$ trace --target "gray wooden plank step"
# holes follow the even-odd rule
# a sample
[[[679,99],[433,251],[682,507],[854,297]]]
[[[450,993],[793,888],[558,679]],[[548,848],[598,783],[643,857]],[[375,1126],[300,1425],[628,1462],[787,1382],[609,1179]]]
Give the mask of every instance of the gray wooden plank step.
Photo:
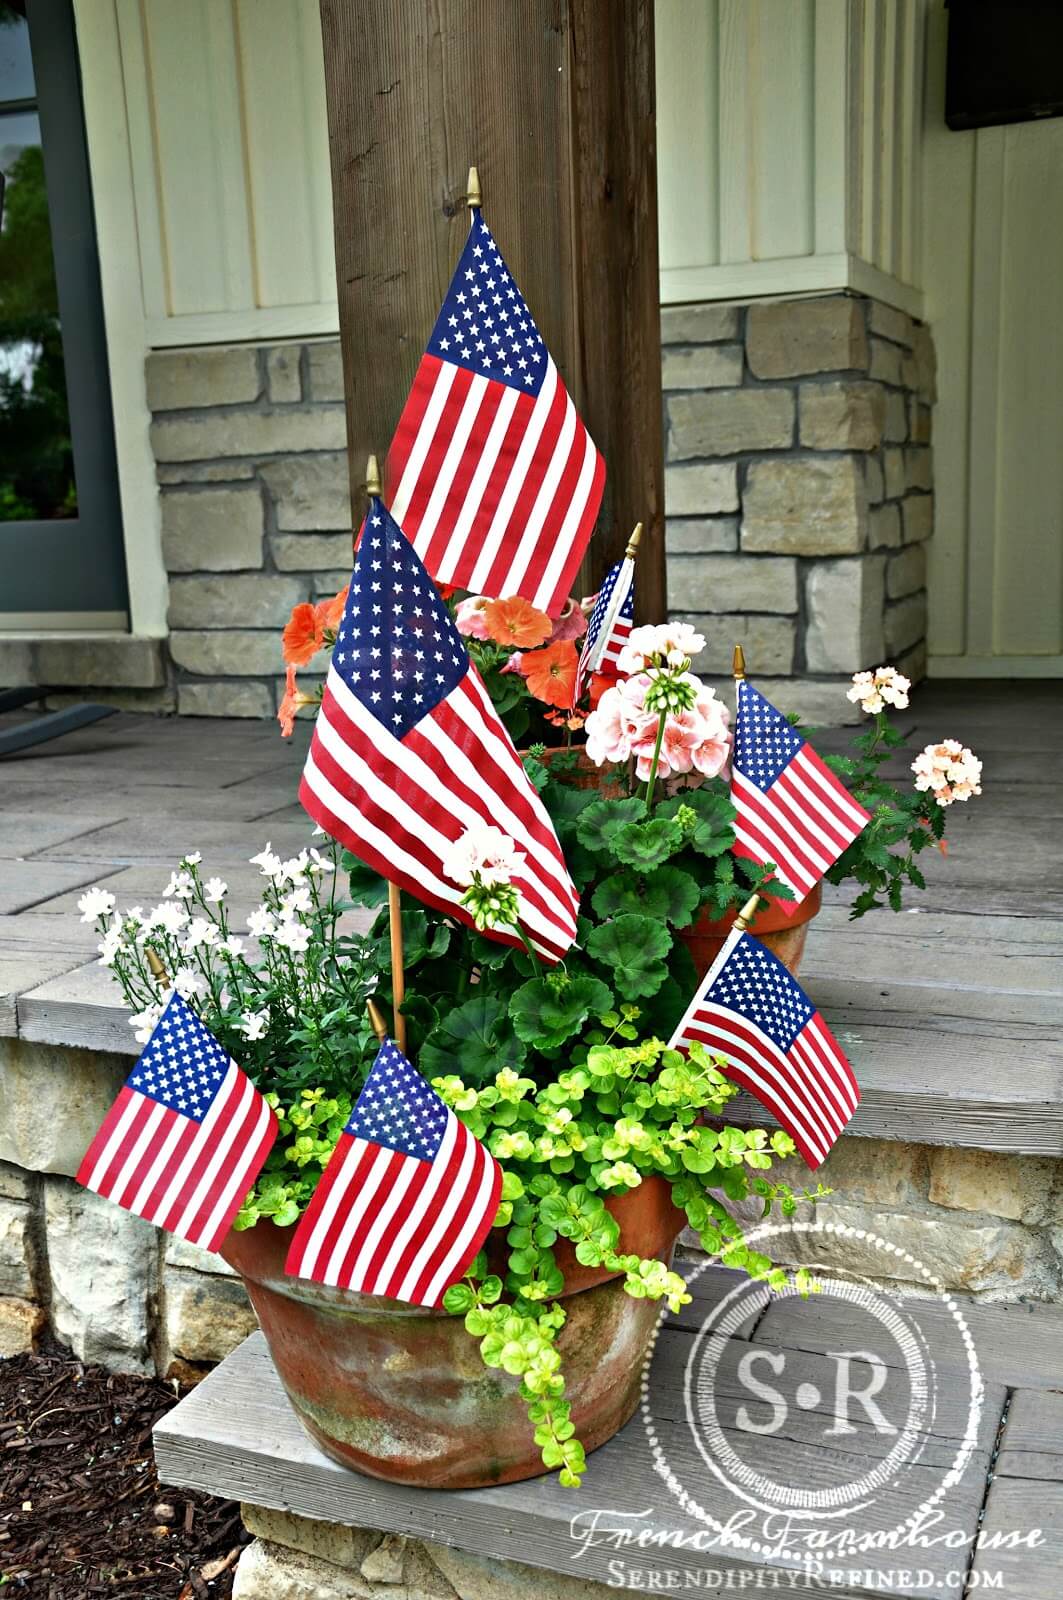
[[[1003,1594],[1009,1600],[1059,1600],[1063,1570],[1063,1482],[1047,1482],[996,1475],[990,1487],[982,1529],[967,1592],[973,1596],[985,1593]]]
[[[1026,1301],[1006,1303],[975,1303],[956,1295],[957,1304],[973,1340],[980,1369],[987,1382],[1041,1393],[1039,1397],[1051,1406],[1044,1415],[1058,1422],[1059,1450],[1063,1453],[1063,1397],[1044,1393],[1063,1386],[1063,1305]],[[849,1348],[857,1340],[861,1323],[858,1311],[837,1297],[811,1297],[808,1301],[774,1297],[752,1336],[754,1341],[817,1352]],[[918,1316],[920,1325],[933,1344],[937,1364],[966,1365],[954,1336],[955,1325],[949,1308],[934,1297],[896,1294],[891,1296],[902,1310],[911,1304]],[[885,1347],[879,1352],[884,1362],[895,1363],[899,1358],[895,1350]],[[1040,1402],[1035,1394],[1028,1403],[1034,1407]]]
[[[1063,1485],[1063,1393],[1058,1392],[1058,1386],[1063,1383],[1063,1341],[1057,1345],[1056,1392],[1045,1393],[1026,1388],[1018,1389],[1011,1399],[995,1469],[996,1475],[1028,1480],[1035,1479]]]
[[[685,1489],[720,1527],[750,1531],[749,1509],[742,1499],[708,1472],[684,1412],[685,1365],[696,1344],[690,1332],[669,1325],[658,1339],[650,1380],[653,1439],[640,1415],[592,1457],[579,1494],[562,1491],[550,1477],[478,1491],[424,1492],[365,1478],[331,1463],[304,1435],[278,1381],[261,1335],[254,1335],[155,1427],[155,1448],[162,1480],[326,1520],[403,1532],[476,1552],[626,1587],[648,1587],[625,1569],[666,1568],[679,1574],[668,1587],[698,1584],[707,1567],[734,1576],[731,1592],[758,1569],[775,1574],[787,1593],[819,1592],[784,1554],[766,1555],[743,1548],[739,1538],[720,1538],[681,1497]],[[819,1354],[791,1353],[792,1381],[817,1394],[773,1434],[758,1437],[738,1421],[738,1407],[750,1404],[750,1389],[735,1377],[751,1345],[739,1337],[727,1343],[713,1391],[725,1439],[741,1447],[743,1461],[779,1483],[827,1489],[874,1469],[893,1442],[865,1422],[831,1434],[837,1420],[830,1402],[830,1364]],[[844,1523],[847,1537],[881,1537],[912,1515],[943,1480],[967,1422],[958,1393],[954,1404],[946,1397],[921,1441],[919,1458]],[[947,1571],[969,1553],[982,1506],[990,1454],[1004,1402],[1003,1388],[990,1385],[974,1454],[941,1505],[950,1526],[961,1530],[964,1547],[926,1558],[934,1580],[917,1592],[936,1596],[948,1594]],[[897,1563],[887,1549],[860,1555],[861,1577],[848,1583],[853,1595],[882,1592],[876,1578]],[[626,1549],[604,1530],[632,1530],[651,1545],[652,1557]],[[901,1376],[893,1371],[878,1397],[889,1413],[889,1389]],[[677,1482],[670,1491],[659,1473],[662,1462]],[[705,1284],[706,1309],[715,1290]]]

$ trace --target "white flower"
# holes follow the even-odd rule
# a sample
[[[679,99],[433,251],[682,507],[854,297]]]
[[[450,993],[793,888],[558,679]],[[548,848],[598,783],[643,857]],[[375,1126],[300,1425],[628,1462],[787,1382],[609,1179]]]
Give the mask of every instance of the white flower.
[[[859,703],[866,714],[875,715],[883,709],[884,704],[889,704],[901,710],[909,705],[908,692],[911,686],[910,680],[888,665],[871,670],[863,670],[853,674],[851,687],[847,692],[847,698],[854,703]]]
[[[173,986],[176,992],[185,1000],[189,1000],[206,992],[207,986],[205,979],[199,974],[186,967],[181,967],[173,976]]]
[[[308,850],[304,848],[297,856],[284,861],[281,868],[281,876],[292,884],[297,884],[304,876],[309,866],[310,858]]]
[[[263,876],[275,878],[283,871],[281,860],[272,850],[271,845],[268,841],[266,847],[257,855],[250,858],[250,864],[259,865]]]
[[[124,914],[125,920],[130,923],[142,924],[145,920],[143,909],[140,905],[128,907]]]
[[[163,1006],[159,1003],[151,1003],[144,1010],[129,1017],[128,1021],[130,1026],[135,1030],[135,1037],[138,1043],[147,1044],[162,1014]]]
[[[305,884],[301,884],[290,891],[282,900],[282,917],[286,920],[290,920],[297,915],[308,913],[312,910],[313,904],[310,889]]]
[[[172,873],[169,882],[163,891],[164,897],[191,898],[194,891],[194,884],[190,875],[186,872]]]
[[[315,825],[312,835],[314,837],[327,837],[327,831],[320,825]]]
[[[244,947],[243,939],[238,936],[230,935],[222,940],[218,946],[219,950],[227,953],[233,956],[237,956],[241,954]]]
[[[148,915],[144,923],[145,930],[158,928],[172,935],[179,933],[189,920],[188,913],[183,906],[172,903],[159,903]]]
[[[278,927],[274,936],[275,942],[295,954],[304,953],[311,942],[311,931],[304,924],[293,921],[286,921]]]
[[[81,895],[77,903],[78,907],[82,914],[81,919],[82,923],[90,923],[110,913],[116,904],[115,895],[95,885]]]
[[[952,739],[947,739],[939,744],[926,746],[912,764],[912,771],[916,774],[915,789],[930,792],[939,805],[947,806],[958,800],[965,801],[982,792],[980,783],[982,763],[969,748]]]
[[[261,1039],[266,1033],[269,1023],[269,1013],[268,1009],[250,1013],[239,1021],[237,1026],[247,1039],[251,1041]]]
[[[208,903],[217,903],[221,901],[227,892],[227,883],[218,876],[213,876],[206,881],[204,888],[204,897]]]
[[[180,864],[183,867],[192,867],[201,863],[202,859],[201,851],[193,851],[182,857]]]
[[[201,917],[195,917],[189,924],[182,947],[186,953],[191,953],[202,947],[211,947],[219,941],[220,934],[216,925],[209,920]]]
[[[335,866],[333,862],[322,856],[316,848],[311,847],[310,851],[311,863],[309,870],[311,874],[326,874],[335,872]]]
[[[266,906],[260,906],[248,916],[246,920],[247,926],[252,937],[260,938],[272,936],[276,930],[276,919]]]
[[[459,886],[466,887],[477,881],[486,886],[494,886],[510,883],[514,874],[520,871],[526,860],[526,854],[516,849],[513,839],[494,826],[478,825],[467,829],[460,839],[450,845],[443,858],[442,866],[444,874]]]
[[[109,967],[113,966],[123,942],[124,926],[121,917],[116,916],[105,932],[103,940],[98,947],[100,954],[99,964]]]
[[[632,631],[617,660],[617,668],[621,675],[631,675],[639,673],[654,665],[682,666],[705,647],[705,638],[688,623],[674,622],[665,624],[640,626]]]

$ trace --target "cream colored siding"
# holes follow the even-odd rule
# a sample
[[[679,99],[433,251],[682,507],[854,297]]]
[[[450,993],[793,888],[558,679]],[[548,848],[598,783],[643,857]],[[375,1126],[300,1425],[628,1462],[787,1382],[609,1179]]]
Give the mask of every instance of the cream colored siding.
[[[656,0],[661,298],[669,302],[853,286],[919,312],[918,269],[919,132],[925,0]]]
[[[947,131],[943,119],[945,22],[943,6],[935,0],[930,37],[926,146],[925,273],[927,308],[939,357],[939,403],[935,413],[936,534],[930,550],[930,645],[936,674],[1063,673],[1063,274],[1063,120],[1055,119],[963,133]]]
[[[335,331],[337,325],[323,63],[318,7],[309,0],[116,0],[148,343],[160,345]]]

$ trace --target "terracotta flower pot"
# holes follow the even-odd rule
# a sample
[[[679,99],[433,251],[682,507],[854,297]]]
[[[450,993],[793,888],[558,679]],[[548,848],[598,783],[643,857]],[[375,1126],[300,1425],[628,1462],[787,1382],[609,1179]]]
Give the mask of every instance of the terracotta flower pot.
[[[588,756],[583,746],[562,746],[546,747],[540,758],[543,765],[552,770],[555,764],[560,761],[560,769],[553,774],[564,785],[572,788],[597,790],[604,798],[620,797],[626,793],[625,787],[612,768],[600,768]],[[567,758],[574,756],[576,761],[573,767]],[[521,755],[529,753],[522,750]]]
[[[262,1221],[249,1231],[229,1233],[221,1254],[243,1278],[293,1409],[309,1435],[331,1458],[371,1476],[422,1487],[449,1488],[479,1487],[536,1476],[544,1470],[519,1391],[519,1379],[483,1365],[476,1340],[466,1332],[461,1317],[287,1277],[282,1270],[293,1230]],[[637,1406],[642,1364],[660,1309],[655,1301],[631,1299],[609,1273],[580,1266],[568,1241],[559,1241],[555,1254],[567,1281],[561,1297],[568,1317],[559,1337],[573,1425],[588,1451],[604,1443],[628,1421]],[[672,1205],[668,1183],[659,1177],[607,1202],[621,1226],[620,1250],[669,1261],[685,1217]]]
[[[789,917],[780,907],[778,902],[771,902],[760,910],[751,925],[750,931],[774,953],[792,975],[797,976],[804,950],[809,922],[820,911],[822,887],[818,884]],[[686,929],[677,930],[676,936],[688,949],[693,959],[700,979],[707,972],[720,952],[732,928],[737,911],[723,918],[713,919],[704,913]]]

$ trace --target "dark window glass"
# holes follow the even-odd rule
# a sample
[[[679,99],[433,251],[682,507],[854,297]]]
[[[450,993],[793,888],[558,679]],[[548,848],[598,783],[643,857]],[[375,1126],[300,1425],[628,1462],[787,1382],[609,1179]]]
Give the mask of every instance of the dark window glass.
[[[3,176],[3,213],[0,234],[0,521],[37,521],[75,516],[77,504],[62,342],[41,141],[26,21],[0,2],[0,172]]]

